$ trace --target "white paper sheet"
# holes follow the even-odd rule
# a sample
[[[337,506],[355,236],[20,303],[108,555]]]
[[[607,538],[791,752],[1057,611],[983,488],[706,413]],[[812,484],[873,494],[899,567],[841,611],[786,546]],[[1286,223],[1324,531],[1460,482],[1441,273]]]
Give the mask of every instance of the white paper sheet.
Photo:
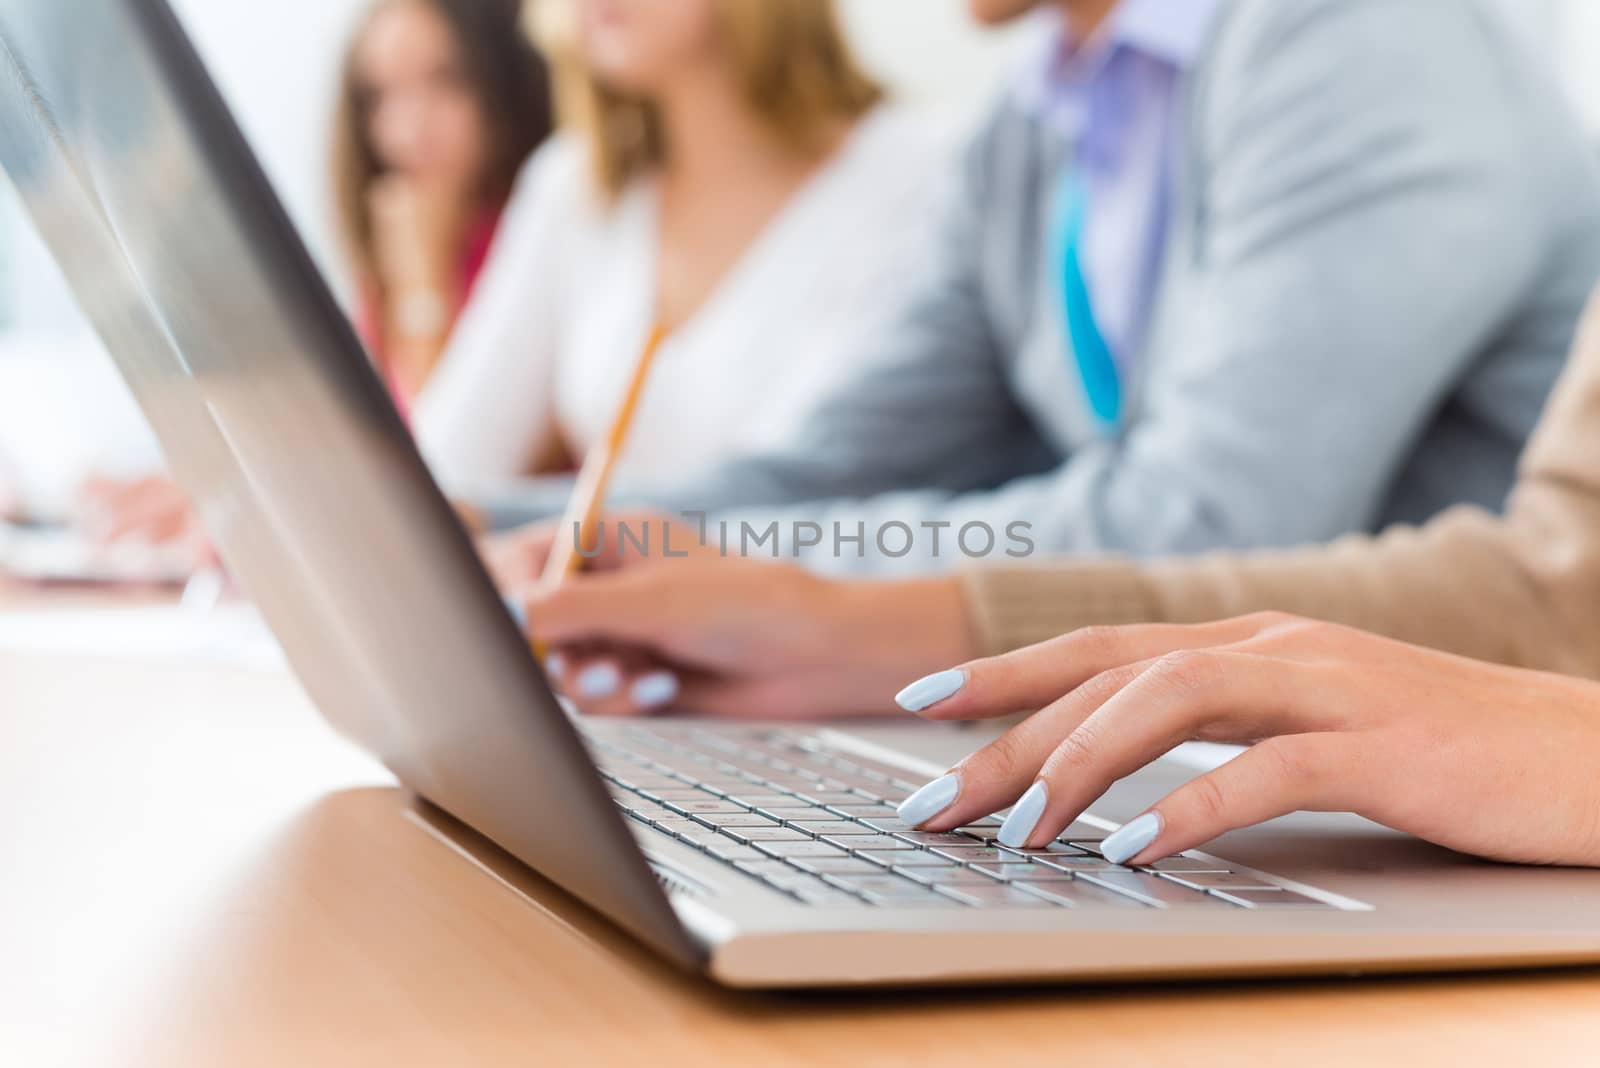
[[[282,650],[253,607],[243,604],[226,604],[204,613],[174,605],[144,606],[121,609],[0,611],[0,651],[76,655],[226,666],[275,673],[288,670]]]
[[[26,528],[0,523],[0,572],[32,582],[107,585],[182,585],[193,570],[193,563],[174,550],[138,543],[101,545],[67,528]]]

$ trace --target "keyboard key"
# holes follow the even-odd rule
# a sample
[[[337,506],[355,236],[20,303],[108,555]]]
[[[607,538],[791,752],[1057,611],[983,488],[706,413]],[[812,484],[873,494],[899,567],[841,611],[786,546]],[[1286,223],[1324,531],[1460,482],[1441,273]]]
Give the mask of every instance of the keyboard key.
[[[834,814],[817,806],[790,807],[794,804],[794,799],[789,799],[790,805],[774,805],[756,809],[760,814],[784,823],[808,821],[835,821],[845,826],[849,821],[840,819]]]
[[[1211,890],[1217,898],[1232,904],[1254,909],[1279,908],[1304,908],[1329,909],[1333,906],[1294,891],[1280,889],[1274,890],[1252,889]]]
[[[1282,888],[1262,877],[1233,872],[1179,872],[1177,873],[1163,873],[1163,877],[1191,888],[1200,890],[1215,889],[1223,890],[1244,889],[1261,889],[1278,890]]]
[[[830,857],[845,858],[847,853],[825,843],[814,841],[763,841],[756,843],[756,848],[775,857]]]
[[[678,814],[649,802],[642,801],[630,795],[630,797],[614,799],[619,809],[623,812],[647,823],[653,823],[661,819],[678,818]]]
[[[881,874],[883,869],[870,861],[855,857],[796,857],[789,859],[794,866],[808,872],[819,875],[834,874]]]
[[[847,786],[851,792],[859,795],[862,803],[870,802],[883,803],[892,798],[898,801],[902,792],[897,788],[885,782],[871,780],[864,777],[837,771],[834,775]]]
[[[985,843],[991,842],[997,839],[1000,827],[999,823],[990,825],[969,825],[957,828],[958,832],[980,840]]]
[[[640,795],[656,801],[675,800],[702,801],[709,800],[707,793],[698,789],[680,784],[673,787],[652,788],[638,791]]]
[[[802,788],[793,792],[795,797],[820,805],[848,805],[852,806],[860,804],[860,797],[847,791],[837,791],[815,790]]]
[[[773,793],[744,792],[736,789],[729,792],[730,799],[740,804],[754,809],[763,810],[774,807],[791,807],[803,805],[799,800],[789,795]]]
[[[903,790],[913,791],[928,780],[928,776],[919,776],[919,773],[869,758],[850,754],[844,759],[865,773],[881,775],[888,782],[899,785]]]
[[[852,832],[848,834],[824,834],[822,840],[849,850],[867,850],[881,852],[914,850],[918,848],[913,844],[888,835],[873,833],[863,835]]]
[[[897,810],[893,807],[885,805],[864,805],[858,804],[831,805],[827,806],[830,810],[855,819],[882,818],[897,818]]]
[[[1072,874],[1044,865],[1021,863],[994,862],[974,864],[973,869],[982,872],[991,877],[1005,881],[1023,880],[1044,881],[1071,880]]]
[[[759,826],[755,827],[735,827],[727,828],[727,834],[742,841],[753,843],[767,841],[797,841],[806,840],[807,836],[791,828],[775,826]]]
[[[1112,863],[1097,855],[1077,854],[1051,854],[1032,857],[1032,862],[1038,865],[1065,872],[1116,871],[1130,870],[1122,866]],[[1015,860],[1022,859],[1014,854],[1010,859]]]
[[[707,813],[697,812],[693,814],[696,819],[713,827],[779,827],[778,821],[747,811],[741,811],[736,813]]]
[[[1158,908],[1214,908],[1228,905],[1215,897],[1180,886],[1173,882],[1148,873],[1128,870],[1122,871],[1085,872],[1078,876],[1079,880],[1124,894],[1144,904]]]
[[[675,810],[691,814],[734,814],[749,813],[748,809],[743,806],[728,800],[686,800],[671,802],[669,806]]]
[[[787,792],[796,794],[816,789],[850,796],[849,785],[838,780],[829,778],[815,779],[808,774],[804,775],[799,774],[789,775],[774,773],[766,776],[765,781],[768,785]]]
[[[948,867],[915,867],[897,866],[892,869],[893,872],[927,885],[968,884],[994,884],[999,881],[991,876],[975,869],[952,865]]]
[[[1132,898],[1073,879],[1074,880],[1039,882],[1013,882],[1009,885],[1064,907],[1099,909],[1141,909],[1147,906]]]
[[[954,846],[942,846],[934,849],[935,853],[962,864],[973,863],[1014,861],[1017,855],[995,848],[973,845],[968,847]]]
[[[930,893],[925,887],[913,881],[894,874],[868,875],[844,874],[830,874],[824,877],[832,885],[854,891],[881,897],[925,897]]]
[[[898,866],[954,866],[954,862],[927,852],[912,849],[895,851],[864,851],[852,853],[852,855],[867,860],[884,868],[890,868]]]
[[[1030,858],[1042,858],[1052,856],[1085,856],[1090,855],[1083,850],[1067,844],[1057,842],[1053,842],[1040,849],[1027,849],[1020,847],[1000,845],[997,841],[995,846],[1017,855]]]
[[[1057,836],[1058,840],[1070,843],[1083,842],[1098,842],[1109,836],[1111,832],[1080,821],[1074,821],[1067,829]]]
[[[895,834],[897,838],[917,845],[931,848],[940,846],[979,847],[982,843],[967,835],[951,832],[934,832],[906,831]]]
[[[868,828],[883,833],[912,833],[916,828],[896,816],[894,817],[871,817],[859,819],[859,823]]]
[[[848,837],[864,837],[871,834],[870,830],[842,821],[810,822],[794,821],[787,825],[808,835],[820,837],[826,835],[836,835]]]
[[[881,853],[865,853],[857,854],[872,859],[882,857],[885,864],[895,867],[957,867],[955,861],[932,852],[921,850],[910,850],[908,851],[889,851]]]
[[[692,824],[688,827],[682,828],[669,828],[658,824],[662,829],[687,842],[703,848],[719,841],[729,841],[725,837],[720,835],[717,831],[699,824]]]
[[[974,907],[1035,908],[1051,907],[1052,903],[1038,896],[1016,889],[1010,885],[997,882],[991,882],[986,884],[962,885],[940,885],[935,888],[938,892],[959,902]]]
[[[1226,863],[1181,855],[1177,857],[1166,858],[1140,867],[1163,873],[1198,872],[1227,873],[1229,869]]]

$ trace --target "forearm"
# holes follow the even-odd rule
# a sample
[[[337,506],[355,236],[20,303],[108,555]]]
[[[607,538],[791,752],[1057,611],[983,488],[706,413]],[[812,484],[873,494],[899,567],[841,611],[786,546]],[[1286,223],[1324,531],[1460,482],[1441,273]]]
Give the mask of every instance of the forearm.
[[[1486,513],[1462,509],[1420,529],[1398,528],[1376,538],[1352,537],[1326,547],[1162,561],[1141,567],[1124,562],[1075,562],[972,570],[963,576],[967,607],[980,644],[987,654],[1022,647],[1084,626],[1152,622],[1199,623],[1262,611],[1282,611],[1365,629],[1385,636],[1493,662],[1600,678],[1600,614],[1581,603],[1596,583],[1596,560],[1576,530],[1573,537],[1549,527],[1511,528]]]

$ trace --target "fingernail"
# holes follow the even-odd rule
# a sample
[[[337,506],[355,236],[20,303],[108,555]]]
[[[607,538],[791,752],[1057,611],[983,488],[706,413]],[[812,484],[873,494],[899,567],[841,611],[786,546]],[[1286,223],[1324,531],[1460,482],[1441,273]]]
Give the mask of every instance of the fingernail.
[[[966,672],[961,669],[950,669],[927,676],[912,683],[897,694],[895,698],[896,703],[905,710],[913,713],[922,711],[948,698],[960,690],[966,682]]]
[[[679,679],[671,672],[661,671],[647,674],[638,679],[631,688],[630,695],[633,704],[641,708],[655,708],[669,704],[677,697],[680,691]]]
[[[503,598],[503,603],[520,630],[526,631],[528,622],[525,606],[518,600],[508,595]]]
[[[1152,811],[1144,814],[1129,822],[1105,839],[1101,845],[1102,854],[1106,860],[1120,864],[1136,856],[1148,847],[1161,834],[1163,823],[1160,813]]]
[[[998,840],[1004,845],[1019,849],[1025,844],[1046,808],[1048,790],[1045,781],[1039,780],[1034,783],[1015,804],[998,833]]]
[[[559,678],[565,674],[568,666],[565,657],[559,653],[552,653],[544,660],[545,673],[552,678]]]
[[[610,697],[616,693],[621,683],[620,672],[614,664],[602,663],[590,666],[579,673],[574,685],[575,692],[582,698],[595,699]]]
[[[919,826],[946,809],[953,803],[960,791],[960,780],[958,775],[952,772],[930,782],[920,788],[900,803],[897,809],[898,817],[911,826]]]

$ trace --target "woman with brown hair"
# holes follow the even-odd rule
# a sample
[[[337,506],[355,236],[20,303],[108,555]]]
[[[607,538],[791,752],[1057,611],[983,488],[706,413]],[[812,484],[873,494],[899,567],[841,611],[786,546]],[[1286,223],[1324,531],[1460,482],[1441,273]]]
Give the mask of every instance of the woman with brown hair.
[[[781,439],[838,376],[888,290],[901,283],[944,165],[942,141],[920,122],[883,103],[879,87],[856,65],[828,0],[573,0],[574,23],[552,31],[563,106],[575,130],[537,155],[521,181],[482,286],[416,413],[417,436],[442,481],[463,489],[571,464],[603,433],[647,336],[658,326],[668,334],[634,419],[620,470],[632,479],[667,477]]]
[[[421,390],[442,353],[450,331],[485,262],[501,212],[524,160],[550,135],[553,121],[549,81],[544,63],[521,30],[521,0],[381,0],[370,11],[348,50],[335,130],[334,170],[337,210],[361,294],[359,318],[362,335],[402,408]]]
[[[522,0],[376,0],[357,29],[347,53],[334,126],[333,183],[335,206],[360,295],[356,316],[360,334],[399,408],[406,413],[438,362],[457,318],[482,270],[503,209],[524,160],[549,136],[553,125],[552,93],[546,65],[522,29]],[[98,539],[206,543],[184,491],[163,473],[137,479],[91,478],[80,491],[79,521]]]

